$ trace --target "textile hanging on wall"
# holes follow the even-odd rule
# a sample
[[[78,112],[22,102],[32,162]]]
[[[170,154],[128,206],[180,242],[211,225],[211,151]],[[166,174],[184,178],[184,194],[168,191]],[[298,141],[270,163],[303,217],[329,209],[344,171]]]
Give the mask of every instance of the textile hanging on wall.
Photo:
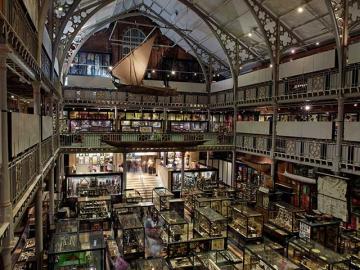
[[[341,219],[346,222],[348,219],[348,210],[347,195],[346,197],[347,191],[347,179],[329,175],[321,175],[318,179],[318,210],[323,213],[328,214]]]

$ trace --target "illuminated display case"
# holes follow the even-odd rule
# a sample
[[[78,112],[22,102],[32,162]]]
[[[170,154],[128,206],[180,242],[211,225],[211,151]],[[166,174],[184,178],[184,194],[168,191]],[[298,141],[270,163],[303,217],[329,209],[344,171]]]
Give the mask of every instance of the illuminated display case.
[[[230,229],[230,232],[240,236],[244,241],[252,240],[256,240],[262,238],[263,232],[263,224],[264,220],[263,215],[244,205],[233,205],[229,207],[229,214],[230,220],[228,225]]]
[[[230,198],[224,197],[197,197],[199,198],[195,198],[195,209],[198,208],[205,207],[209,207],[211,208],[223,216],[226,217],[228,216],[228,208],[230,205],[232,200]]]
[[[224,237],[212,243],[212,250],[221,250],[226,247],[227,229],[227,218],[221,215],[214,210],[208,207],[199,208],[195,209],[194,220],[194,233],[199,235],[202,237]]]
[[[133,204],[138,203],[142,201],[142,196],[141,198],[140,192],[135,189],[127,189],[124,191],[124,195],[123,200],[125,203],[131,203]]]
[[[209,168],[203,167],[205,168],[191,169],[186,169],[184,173],[184,185],[183,189],[192,189],[197,187],[200,185],[202,185],[207,182],[215,182],[217,177],[217,170],[213,168]],[[177,170],[173,171],[171,171],[171,183],[169,183],[169,186],[171,186],[171,192],[175,193],[176,192],[180,192],[181,190],[182,179],[181,178],[181,171]]]
[[[152,213],[155,211],[154,204],[151,202],[141,202],[137,203],[122,203],[114,204],[112,207],[113,213],[114,215],[121,214],[130,214],[135,213],[138,217],[142,218],[147,215],[147,214]]]
[[[350,259],[345,256],[339,254],[325,247],[314,241],[308,239],[300,238],[293,238],[288,242],[287,253],[288,258],[300,265],[305,269],[312,270],[343,270],[350,269]]]
[[[160,211],[163,211],[170,210],[170,205],[169,200],[173,199],[174,198],[174,194],[167,189],[165,188],[154,188],[152,194],[152,200],[156,209]]]
[[[111,211],[110,206],[110,196],[100,196],[98,197],[82,197],[78,198],[78,215],[79,225],[80,231],[103,230],[111,230],[111,220],[110,216]]]
[[[103,270],[105,269],[105,243],[102,230],[97,232],[79,233],[54,234],[49,247],[48,256],[49,261],[48,266],[49,270],[87,269],[88,270],[92,269]]]
[[[262,243],[260,244],[254,244],[246,246],[244,252],[243,265],[243,269],[254,269],[277,270],[282,269],[291,270],[299,270],[303,268],[299,267],[290,260],[277,252],[270,246],[266,244]]]
[[[177,242],[187,241],[189,238],[189,225],[186,220],[175,211],[164,211],[160,213],[160,216],[164,223],[161,234],[161,238],[164,244],[167,244]]]
[[[145,257],[145,233],[143,225],[136,214],[122,214],[116,216],[115,231],[116,241],[117,241],[120,253],[127,259]]]
[[[300,232],[299,231],[299,224],[300,224],[299,220],[303,218],[304,218],[305,210],[297,208],[291,205],[284,203],[279,203],[274,203],[273,206],[269,212],[269,218],[268,222],[273,225],[277,227],[290,233],[291,234]]]
[[[169,267],[167,263],[164,259],[160,258],[155,258],[157,259],[148,259],[136,260],[135,266],[131,269],[138,270],[169,270]]]
[[[352,230],[348,231],[343,229],[340,235],[339,249],[340,253],[345,254],[352,254],[358,256],[360,255],[360,231],[358,230]]]
[[[299,235],[304,238],[310,239],[315,241],[326,247],[335,251],[338,247],[339,238],[340,234],[340,225],[341,221],[338,219],[328,219],[324,220],[308,219],[300,219],[300,228]]]

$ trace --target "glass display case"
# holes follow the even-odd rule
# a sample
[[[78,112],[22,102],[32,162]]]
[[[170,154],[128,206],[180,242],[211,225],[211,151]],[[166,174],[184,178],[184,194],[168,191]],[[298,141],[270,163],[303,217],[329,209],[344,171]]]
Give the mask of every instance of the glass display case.
[[[192,214],[193,214],[195,207],[195,202],[196,198],[204,197],[205,193],[201,191],[196,189],[193,189],[191,190],[184,191],[182,198],[183,197],[185,201],[185,208]]]
[[[127,203],[133,204],[138,203],[142,201],[142,196],[141,198],[140,192],[135,189],[125,189],[124,194],[123,200],[126,204]]]
[[[194,232],[198,234],[202,237],[217,237],[221,236],[223,237],[227,237],[227,218],[223,216],[214,210],[209,207],[204,207],[200,208],[196,208],[194,218]]]
[[[76,219],[58,219],[56,223],[56,233],[60,234],[61,233],[74,233],[79,231],[79,221]]]
[[[312,240],[297,237],[292,239],[288,242],[287,253],[288,258],[289,258],[297,264],[302,266],[302,268],[312,270],[345,270],[349,269],[350,259],[331,250],[326,248],[318,243]]]
[[[195,198],[195,210],[196,208],[205,207],[209,207],[211,208],[223,216],[226,217],[228,216],[228,208],[230,205],[232,201],[230,198],[224,197],[197,197],[199,198]]]
[[[315,241],[328,248],[333,250],[337,250],[338,246],[340,231],[340,225],[341,221],[338,219],[332,219],[334,218],[319,220],[311,218],[308,218],[300,220],[300,228],[299,235],[300,237],[310,239]]]
[[[154,188],[152,194],[152,202],[153,202],[156,209],[160,211],[163,211],[170,210],[170,206],[169,201],[170,200],[174,198],[174,194],[167,189],[165,188]]]
[[[290,233],[291,234],[298,233],[299,231],[299,220],[303,218],[304,218],[305,210],[297,208],[291,205],[284,203],[279,203],[281,202],[277,203],[274,203],[269,212],[269,217],[268,222],[276,227],[277,227]]]
[[[114,266],[118,257],[121,256],[117,243],[114,239],[110,239],[106,240],[107,253],[107,257],[109,258],[110,265],[112,270]]]
[[[351,254],[359,256],[360,254],[360,231],[358,230],[342,230],[341,234],[340,235],[339,248],[339,252],[343,254]]]
[[[189,238],[189,225],[187,221],[175,211],[164,211],[160,213],[161,220],[162,220],[164,225],[163,226],[161,234],[161,238],[164,244],[166,244],[176,242],[187,241]]]
[[[290,260],[277,252],[270,246],[263,243],[259,244],[247,245],[244,250],[243,269],[251,270],[255,269],[276,270],[282,269],[291,270],[298,270],[302,269]]]
[[[145,234],[144,227],[142,223],[136,214],[124,214],[120,215],[117,215],[116,219],[115,228],[115,235],[121,255],[126,259],[135,258],[140,258],[145,256]]]
[[[109,195],[114,194],[119,194],[122,189],[122,176],[121,172],[116,174],[94,174],[76,175],[72,175],[67,177],[67,197],[93,197]]]
[[[110,204],[111,196],[100,196],[98,197],[82,197],[78,198],[78,215],[79,225],[80,231],[101,230],[111,230],[111,217]]]
[[[160,258],[155,258],[157,259],[148,259],[136,260],[135,265],[130,269],[139,270],[169,270],[169,267],[167,263],[164,259]]]
[[[124,203],[114,204],[112,208],[113,210],[114,215],[121,214],[129,214],[133,213],[137,215],[141,219],[148,214],[154,212],[154,204],[151,202],[141,202],[133,204],[129,203]]]
[[[105,243],[102,230],[97,232],[80,233],[58,234],[54,234],[49,247],[48,256],[48,268],[51,270],[86,269],[87,270],[95,269],[100,270],[105,270]]]
[[[195,262],[196,260],[201,263],[201,265],[207,269],[212,269],[212,267],[218,267],[215,269],[224,269],[228,270],[233,269],[242,269],[242,258],[241,258],[236,254],[230,250],[226,250],[222,251],[213,251],[202,253],[198,253],[193,256],[197,259],[194,259]]]
[[[263,229],[263,225],[264,219],[262,214],[257,212],[250,208],[245,205],[233,205],[229,207],[229,216],[230,220],[228,226],[230,228],[230,232],[233,234],[239,235],[242,239],[246,241],[251,240],[256,240],[262,238]],[[240,237],[233,237],[234,240]]]

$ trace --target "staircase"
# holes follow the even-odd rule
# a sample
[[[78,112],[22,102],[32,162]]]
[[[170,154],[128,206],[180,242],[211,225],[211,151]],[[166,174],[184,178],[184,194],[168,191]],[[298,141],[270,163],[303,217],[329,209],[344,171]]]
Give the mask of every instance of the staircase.
[[[150,175],[147,173],[138,172],[136,173],[127,173],[127,189],[135,189],[140,192],[141,196],[143,197],[143,201],[151,201],[152,197],[152,190],[157,187],[163,187],[163,186],[162,182],[159,176],[154,175]]]

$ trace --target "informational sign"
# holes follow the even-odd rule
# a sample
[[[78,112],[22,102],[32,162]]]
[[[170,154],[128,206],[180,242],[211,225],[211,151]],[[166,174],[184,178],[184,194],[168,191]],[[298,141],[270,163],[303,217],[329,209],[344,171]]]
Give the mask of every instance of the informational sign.
[[[318,177],[318,210],[323,213],[328,214],[341,219],[345,222],[348,220],[348,214],[347,189],[347,178],[338,177],[330,175],[323,174]]]
[[[303,222],[300,221],[299,236],[302,238],[311,239],[311,226],[308,225]]]

